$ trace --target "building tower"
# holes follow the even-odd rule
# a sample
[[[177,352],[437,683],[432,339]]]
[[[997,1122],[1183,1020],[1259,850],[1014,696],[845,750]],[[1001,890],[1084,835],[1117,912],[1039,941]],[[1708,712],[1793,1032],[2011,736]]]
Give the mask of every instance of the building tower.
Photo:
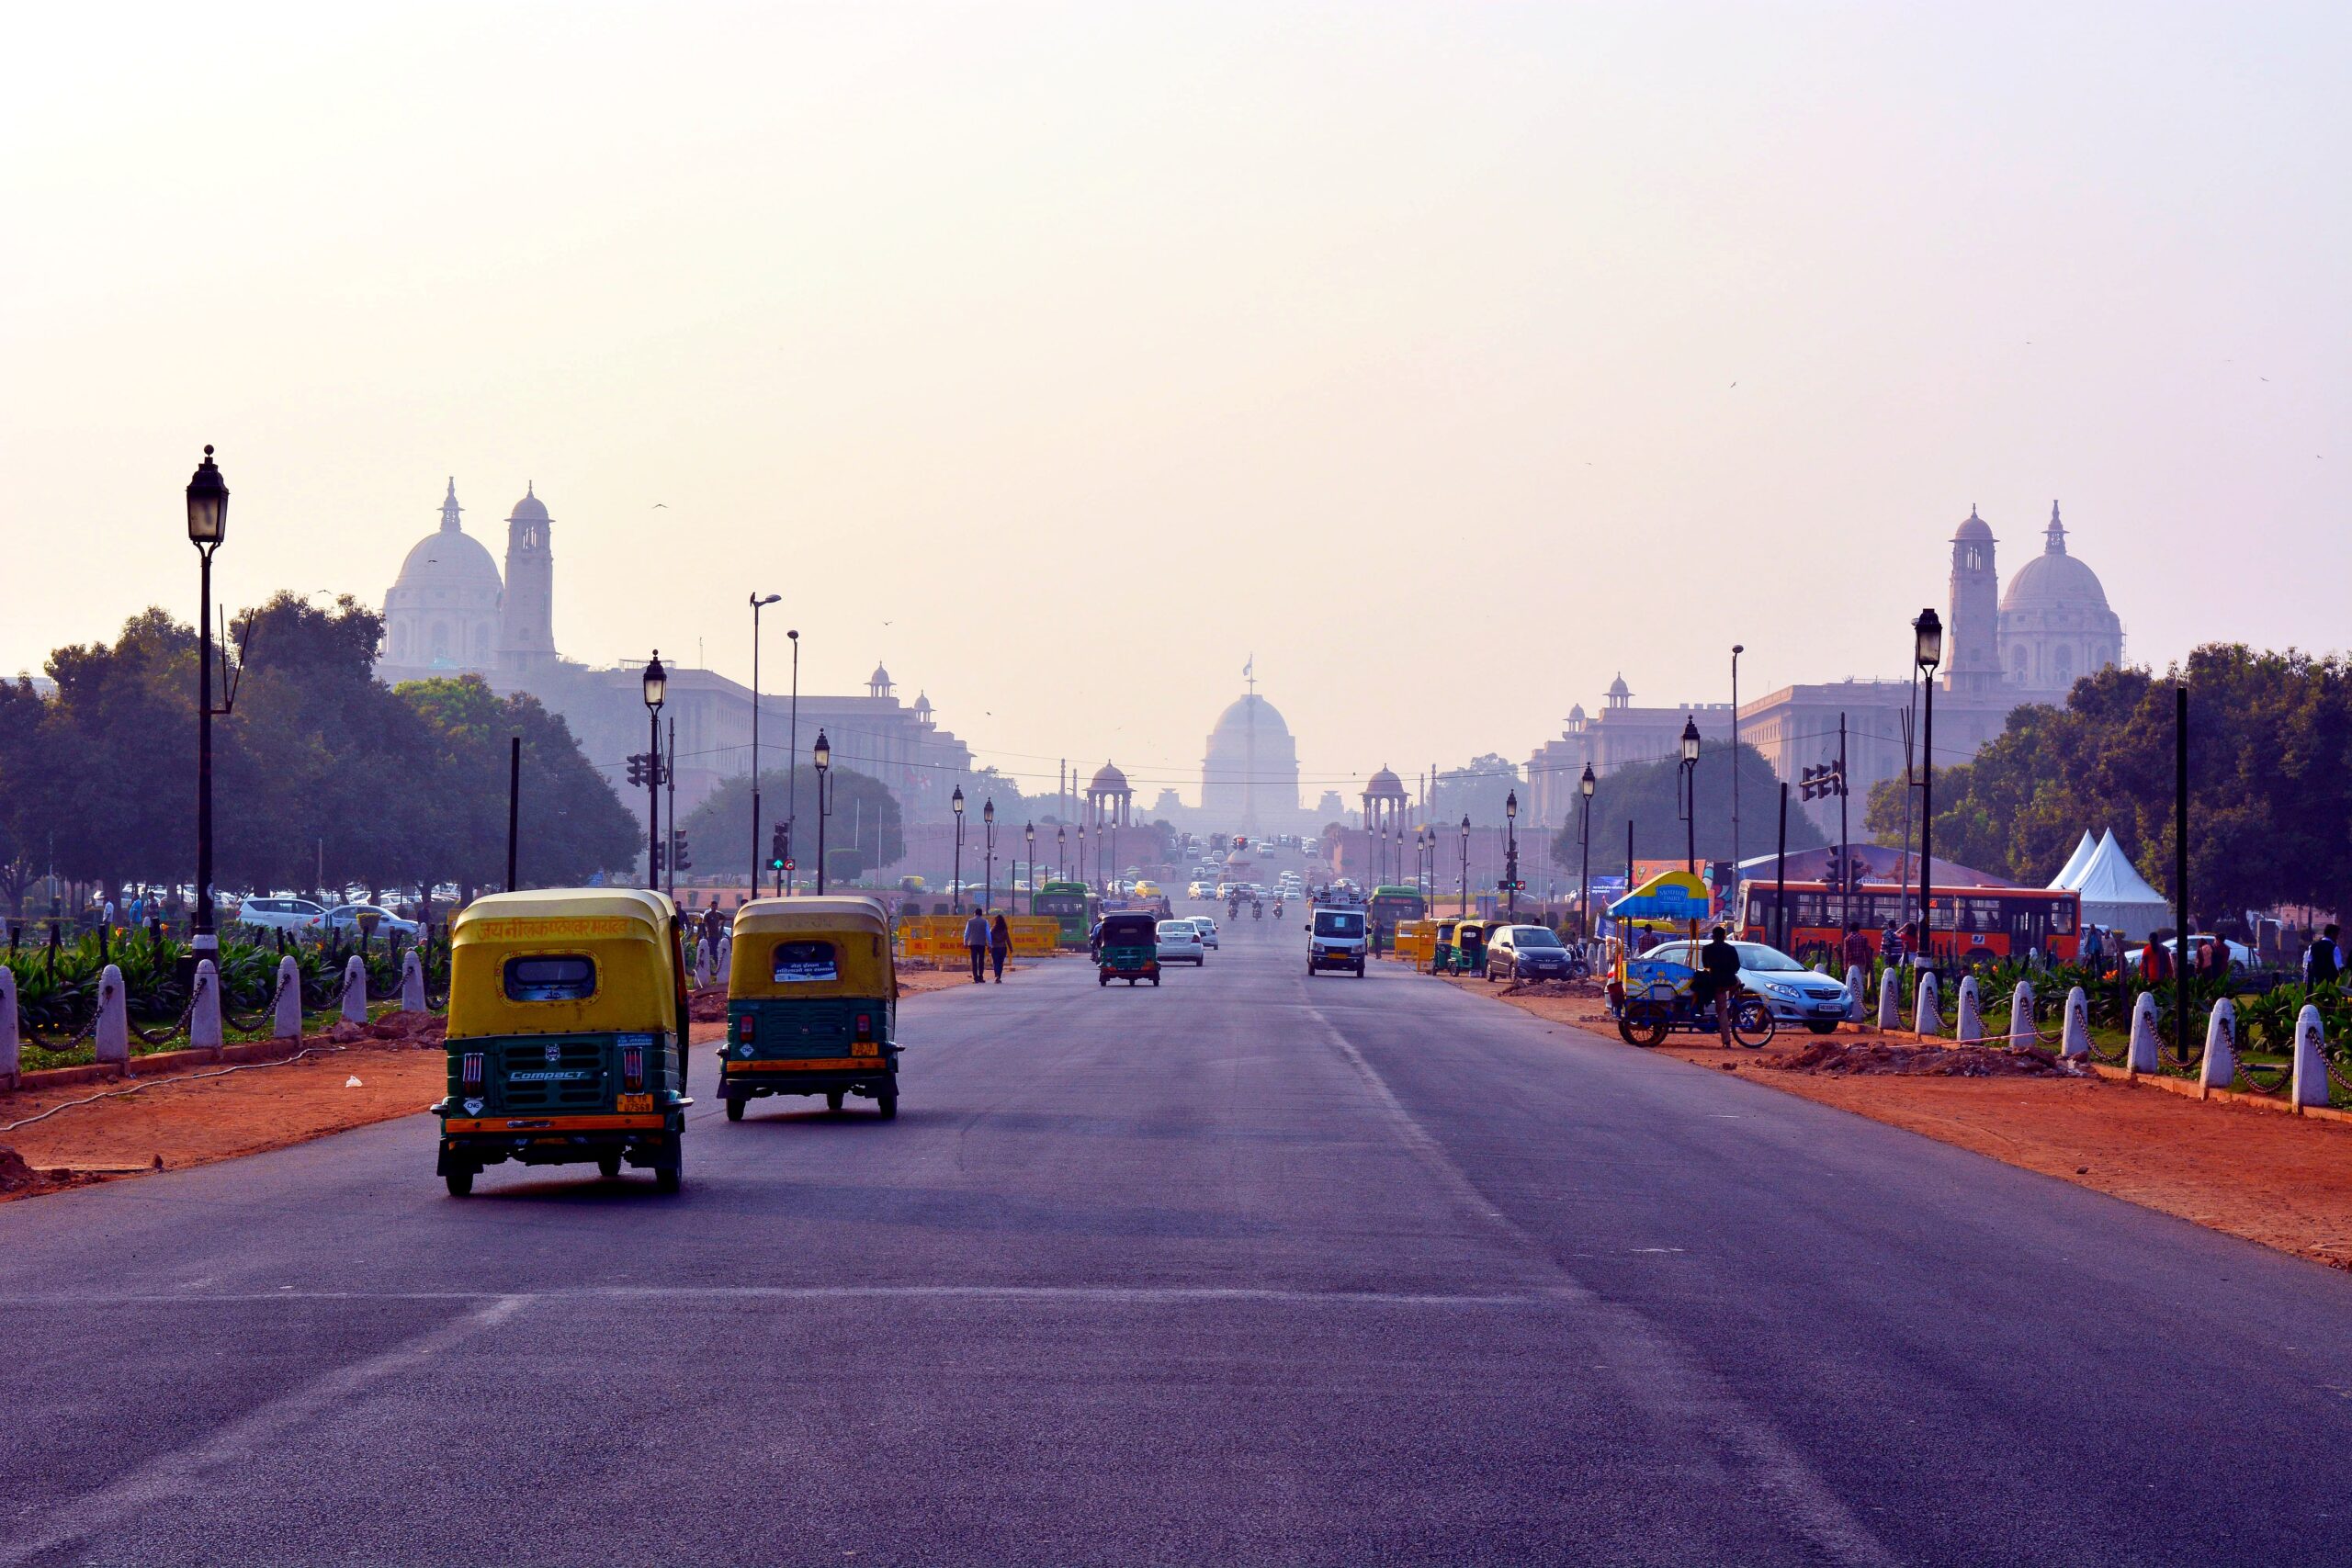
[[[2003,680],[1999,644],[1999,584],[1995,563],[1996,539],[1991,530],[1973,505],[1953,536],[1949,592],[1948,636],[1951,645],[1945,681],[1948,690],[1984,692],[1998,687]]]
[[[551,521],[547,509],[526,482],[526,495],[516,503],[509,518],[498,661],[501,671],[513,676],[528,675],[552,667],[558,659],[552,630],[552,579]]]

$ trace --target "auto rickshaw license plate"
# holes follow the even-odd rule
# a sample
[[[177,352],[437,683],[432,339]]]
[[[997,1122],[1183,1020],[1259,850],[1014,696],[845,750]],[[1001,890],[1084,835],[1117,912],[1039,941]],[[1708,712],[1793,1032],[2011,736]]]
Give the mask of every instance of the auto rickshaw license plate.
[[[639,1112],[651,1112],[654,1109],[652,1094],[649,1093],[621,1093],[616,1098],[616,1111],[621,1113]]]
[[[878,1055],[878,1043],[871,1040],[860,1040],[853,1043],[852,1053],[854,1056],[870,1057]]]

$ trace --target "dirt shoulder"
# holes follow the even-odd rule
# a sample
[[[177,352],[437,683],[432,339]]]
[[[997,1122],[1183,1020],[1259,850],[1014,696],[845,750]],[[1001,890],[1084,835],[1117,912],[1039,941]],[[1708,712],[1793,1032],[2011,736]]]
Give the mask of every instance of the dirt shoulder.
[[[1781,1034],[1761,1050],[1726,1049],[1694,1036],[1678,1036],[1657,1053],[1748,1079],[2337,1268],[2352,1269],[2352,1126],[2245,1105],[2208,1101],[2093,1076],[1943,1076],[1942,1072],[1805,1070],[1796,1064],[1822,1041],[1803,1032]],[[1507,987],[1464,979],[1461,987],[1623,1047],[1597,996],[1502,995]],[[1886,1043],[1899,1062],[1917,1037],[1840,1030],[1836,1042]]]

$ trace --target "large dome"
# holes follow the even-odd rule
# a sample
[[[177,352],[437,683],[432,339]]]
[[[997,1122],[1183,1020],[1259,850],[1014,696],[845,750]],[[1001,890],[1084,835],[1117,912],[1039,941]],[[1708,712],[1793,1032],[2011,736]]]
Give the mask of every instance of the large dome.
[[[1269,701],[1252,693],[1236,700],[1221,714],[1212,732],[1212,737],[1240,735],[1253,728],[1260,735],[1280,734],[1287,737],[1289,733],[1285,721]]]
[[[2054,507],[2046,534],[2045,552],[2028,561],[2010,580],[1999,604],[2002,611],[2084,610],[2103,613],[2109,609],[2102,584],[2092,568],[2066,552],[2065,532]]]
[[[463,598],[447,603],[475,604],[474,594],[488,594],[488,603],[494,605],[502,591],[502,579],[492,556],[481,543],[464,532],[450,530],[429,534],[408,552],[394,586],[395,594],[403,592],[464,594]]]

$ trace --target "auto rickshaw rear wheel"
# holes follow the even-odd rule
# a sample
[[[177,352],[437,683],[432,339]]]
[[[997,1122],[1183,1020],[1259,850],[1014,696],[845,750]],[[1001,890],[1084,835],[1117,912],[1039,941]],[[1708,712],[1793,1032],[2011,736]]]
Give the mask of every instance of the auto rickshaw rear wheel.
[[[597,1155],[596,1163],[601,1177],[607,1180],[618,1179],[621,1170],[622,1156],[618,1150]]]
[[[683,1175],[682,1154],[673,1156],[672,1162],[657,1168],[655,1173],[658,1191],[666,1195],[674,1195],[681,1190]]]
[[[880,1119],[886,1121],[895,1120],[898,1110],[898,1096],[894,1090],[876,1096],[877,1111]]]
[[[448,1194],[453,1197],[466,1197],[471,1192],[475,1172],[471,1167],[454,1167],[445,1171],[445,1179]]]
[[[730,1094],[725,1100],[726,1117],[730,1122],[741,1122],[743,1118],[746,1107],[745,1098]]]
[[[845,1100],[845,1090],[828,1090],[824,1096],[828,1111],[838,1112],[842,1110]]]

